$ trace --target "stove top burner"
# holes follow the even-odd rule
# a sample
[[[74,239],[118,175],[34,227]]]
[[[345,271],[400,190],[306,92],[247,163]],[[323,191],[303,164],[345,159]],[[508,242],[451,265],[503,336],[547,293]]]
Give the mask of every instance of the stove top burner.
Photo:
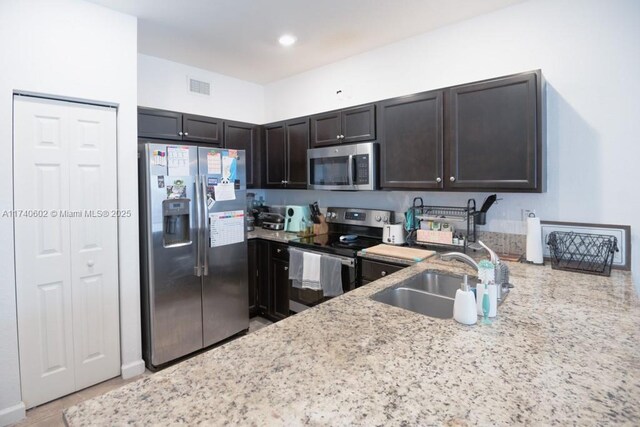
[[[358,251],[380,244],[380,239],[371,237],[359,236],[351,240],[341,240],[340,237],[345,235],[342,233],[331,233],[292,240],[289,243],[302,248],[306,248],[331,253],[352,257],[354,257]]]

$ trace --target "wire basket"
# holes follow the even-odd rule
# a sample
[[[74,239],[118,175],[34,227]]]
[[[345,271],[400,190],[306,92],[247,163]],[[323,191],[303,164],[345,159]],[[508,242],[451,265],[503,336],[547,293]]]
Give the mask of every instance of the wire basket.
[[[555,231],[550,233],[548,237],[547,243],[550,249],[552,269],[556,269],[606,276],[610,276],[614,255],[618,251],[617,238],[613,236],[605,235]]]

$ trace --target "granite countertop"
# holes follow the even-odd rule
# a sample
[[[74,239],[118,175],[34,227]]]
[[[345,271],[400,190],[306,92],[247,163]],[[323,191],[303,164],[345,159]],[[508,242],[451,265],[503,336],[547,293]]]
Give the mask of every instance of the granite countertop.
[[[499,310],[499,315],[492,325],[463,326],[451,320],[435,319],[373,301],[369,296],[430,268],[458,273],[473,273],[462,263],[428,259],[325,303],[157,373],[65,410],[66,422],[72,426],[94,424],[98,425],[200,423],[208,425],[495,425],[640,424],[640,302],[628,273],[616,271],[608,278],[558,271],[545,267],[509,263],[514,288]]]
[[[290,242],[288,241],[300,238],[295,233],[282,231],[276,231],[264,229],[260,227],[256,227],[253,231],[247,233],[247,237],[249,240],[254,239],[262,239],[285,243]]]

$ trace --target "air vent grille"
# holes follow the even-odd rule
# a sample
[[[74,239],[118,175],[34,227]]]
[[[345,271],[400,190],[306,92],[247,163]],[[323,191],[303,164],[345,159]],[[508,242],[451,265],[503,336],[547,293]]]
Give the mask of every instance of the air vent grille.
[[[189,83],[189,90],[190,92],[209,96],[210,94],[210,83],[203,81],[198,80],[191,78],[188,79]]]

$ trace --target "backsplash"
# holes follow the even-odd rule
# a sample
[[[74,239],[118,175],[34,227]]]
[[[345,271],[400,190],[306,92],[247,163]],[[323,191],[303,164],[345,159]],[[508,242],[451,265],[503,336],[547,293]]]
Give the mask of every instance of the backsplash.
[[[399,191],[369,191],[351,192],[300,190],[250,190],[256,194],[256,198],[263,197],[268,205],[307,204],[317,201],[322,209],[331,206],[394,210],[397,218],[411,206],[415,197],[422,197],[426,206],[429,204],[443,206],[465,206],[469,198],[474,198],[479,209],[486,197],[493,193],[438,193]],[[508,202],[512,195],[508,194],[504,195],[498,194],[499,201],[487,212],[487,224],[483,226],[478,226],[478,238],[499,253],[524,254],[526,245],[526,223],[521,220],[520,208]],[[506,200],[502,201],[503,196]]]

